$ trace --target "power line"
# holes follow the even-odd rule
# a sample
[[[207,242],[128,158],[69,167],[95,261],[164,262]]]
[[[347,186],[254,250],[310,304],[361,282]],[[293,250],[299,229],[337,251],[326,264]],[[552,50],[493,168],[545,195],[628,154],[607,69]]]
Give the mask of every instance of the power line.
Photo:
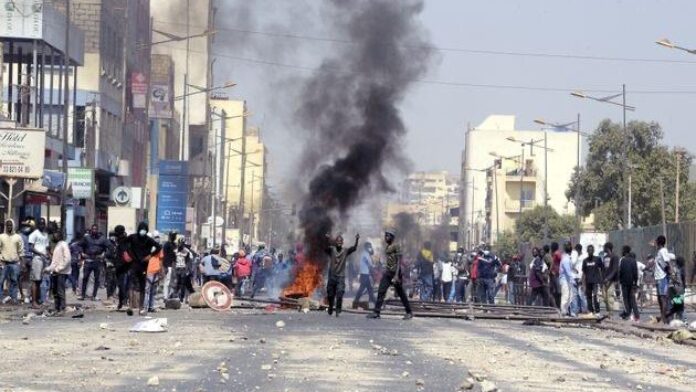
[[[696,64],[696,61],[667,59],[627,57],[587,55],[580,55],[561,53],[528,52],[514,51],[473,49],[469,48],[446,47],[427,45],[422,46],[405,46],[410,48],[444,52],[474,54],[508,56],[545,58],[596,61],[640,63],[675,64]],[[309,41],[333,43],[351,45],[358,45],[353,41],[344,39],[325,37],[276,32],[271,32],[243,29],[238,29],[217,27],[216,31],[223,31],[272,37]],[[186,25],[180,22],[171,21],[155,20],[156,23],[179,25]],[[192,26],[202,28],[204,26]]]
[[[575,87],[558,87],[536,86],[508,84],[472,83],[466,82],[423,79],[414,79],[413,82],[421,84],[459,87],[529,91],[550,92],[560,92],[567,93],[577,90],[582,90],[583,92],[592,93],[610,94],[619,92],[619,90],[613,89],[582,89]],[[312,72],[318,72],[320,68],[264,60],[230,55],[226,54],[212,52],[213,56],[219,57],[242,62]],[[696,95],[696,90],[682,90],[660,89],[650,90],[646,89],[640,90],[630,90],[630,94],[651,95]],[[186,49],[173,48],[169,49],[180,51]],[[190,50],[194,53],[203,53],[202,51]],[[339,68],[335,68],[338,72],[347,70]]]

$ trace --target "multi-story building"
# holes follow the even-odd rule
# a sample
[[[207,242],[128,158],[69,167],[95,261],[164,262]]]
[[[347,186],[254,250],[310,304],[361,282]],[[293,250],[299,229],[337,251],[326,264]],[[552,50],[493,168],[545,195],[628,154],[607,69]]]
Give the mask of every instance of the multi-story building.
[[[579,160],[578,133],[551,130],[537,131],[515,130],[515,115],[491,115],[477,127],[467,130],[461,170],[461,203],[459,225],[460,245],[472,246],[480,242],[494,243],[498,235],[507,230],[513,230],[515,222],[521,211],[525,211],[544,204],[545,195],[548,203],[558,214],[574,214],[575,209],[565,196],[573,172]]]

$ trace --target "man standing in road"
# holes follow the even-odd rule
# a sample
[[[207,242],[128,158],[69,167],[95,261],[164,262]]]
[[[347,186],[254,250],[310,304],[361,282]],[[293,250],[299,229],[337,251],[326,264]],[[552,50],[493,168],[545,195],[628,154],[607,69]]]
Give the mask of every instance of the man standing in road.
[[[12,220],[8,219],[5,223],[5,231],[0,236],[0,294],[2,294],[5,281],[9,281],[9,292],[12,303],[17,305],[17,290],[19,285],[20,273],[21,269],[20,265],[22,257],[24,253],[24,247],[22,238],[14,232],[14,224]]]
[[[584,259],[582,267],[582,274],[584,282],[585,293],[587,300],[589,313],[598,314],[600,311],[600,307],[598,297],[599,287],[603,280],[604,263],[599,257],[594,255],[594,245],[588,245],[587,250],[588,256]]]
[[[80,247],[83,253],[84,262],[82,286],[81,291],[81,296],[77,298],[84,301],[90,276],[93,272],[94,277],[94,281],[91,298],[94,302],[100,300],[97,296],[102,266],[106,252],[110,250],[112,246],[109,240],[98,231],[98,226],[95,224],[91,226],[89,234],[83,238]]]
[[[611,313],[615,308],[614,298],[615,286],[618,281],[619,258],[613,253],[613,245],[611,242],[607,242],[604,246],[605,255],[604,258],[605,273],[602,288],[605,305],[608,313]]]
[[[48,265],[49,251],[49,240],[46,231],[46,220],[43,218],[39,218],[37,227],[30,235],[28,239],[29,246],[33,254],[30,276],[32,283],[32,307],[37,308],[46,299],[42,292],[42,283],[44,276],[44,268]]]
[[[163,268],[164,270],[163,295],[165,299],[170,298],[171,289],[175,286],[172,281],[173,267],[176,261],[176,257],[175,252],[177,247],[176,242],[178,233],[175,231],[171,231],[168,235],[168,241],[163,244]]]
[[[418,280],[421,286],[420,300],[425,301],[432,301],[434,270],[434,259],[432,249],[432,245],[430,241],[425,241],[423,247],[417,257]]]
[[[386,258],[386,268],[381,279],[378,291],[378,296],[373,313],[368,315],[367,318],[374,319],[379,319],[381,310],[387,290],[393,285],[405,309],[406,313],[404,320],[410,319],[413,317],[410,305],[402,284],[401,263],[401,251],[399,245],[394,242],[396,234],[392,231],[385,231],[385,241],[387,245],[385,250]]]
[[[337,236],[333,243],[330,242],[326,251],[329,256],[329,266],[327,286],[328,310],[328,314],[332,315],[335,309],[337,318],[342,311],[342,303],[345,290],[345,282],[346,260],[348,256],[355,252],[357,248],[360,236],[356,233],[355,244],[346,250],[343,246],[344,242],[342,235]]]
[[[624,320],[630,317],[632,321],[639,321],[640,316],[636,300],[636,288],[638,284],[638,268],[636,260],[631,254],[631,247],[626,245],[622,250],[622,257],[619,264],[619,281],[621,285],[621,293],[624,305],[624,312],[620,315]]]
[[[571,302],[575,296],[575,277],[573,271],[573,267],[571,259],[571,253],[573,248],[570,242],[564,243],[564,251],[561,257],[561,262],[559,268],[559,284],[561,291],[561,304],[560,308],[562,316],[567,316],[576,317],[575,309],[571,308]]]
[[[661,321],[666,322],[667,318],[668,306],[667,298],[669,282],[666,271],[668,268],[670,262],[676,260],[676,256],[668,251],[666,247],[666,237],[663,235],[659,235],[656,240],[656,245],[658,249],[655,259],[654,272],[654,276],[657,289],[657,293],[661,316]]]
[[[360,299],[365,292],[367,293],[369,303],[375,304],[374,293],[371,280],[372,266],[372,256],[374,253],[371,242],[364,242],[364,250],[360,258],[359,273],[359,287],[353,302],[353,308],[357,308]]]
[[[137,228],[137,232],[128,236],[126,240],[128,259],[130,259],[130,264],[128,280],[130,299],[130,307],[138,309],[142,315],[146,315],[146,309],[143,313],[144,296],[146,281],[146,272],[149,259],[160,252],[162,246],[147,235],[149,227],[146,222],[140,222]],[[128,308],[128,315],[132,314],[132,310]]]
[[[479,298],[483,303],[494,304],[495,290],[496,283],[495,282],[498,270],[501,266],[499,259],[488,250],[485,250],[483,256],[479,261],[478,272],[480,284],[479,286],[480,290]]]

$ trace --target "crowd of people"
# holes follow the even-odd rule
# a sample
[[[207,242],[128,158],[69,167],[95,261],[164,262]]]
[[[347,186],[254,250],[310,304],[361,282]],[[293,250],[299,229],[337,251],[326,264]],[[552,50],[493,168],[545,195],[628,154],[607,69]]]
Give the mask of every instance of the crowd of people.
[[[456,303],[474,302],[491,304],[503,301],[510,304],[558,307],[562,316],[597,315],[619,311],[622,319],[640,321],[640,304],[646,303],[656,292],[660,313],[658,319],[666,323],[675,319],[684,320],[685,276],[685,259],[667,251],[665,236],[658,236],[654,242],[656,254],[640,262],[629,245],[615,251],[613,243],[606,242],[598,252],[592,244],[585,248],[580,244],[564,243],[562,247],[556,242],[531,249],[528,256],[516,254],[502,260],[484,244],[469,252],[460,247],[456,253],[434,251],[431,243],[426,241],[409,266],[413,276],[412,283],[407,285],[411,297],[415,296],[424,301],[440,301]],[[368,256],[362,255],[360,263],[360,287],[358,296],[366,292],[374,299],[365,274]],[[617,304],[618,299],[622,304],[621,310]]]
[[[0,229],[0,297],[5,304],[24,304],[36,309],[47,309],[53,301],[53,315],[64,315],[66,308],[66,291],[71,289],[76,301],[103,301],[99,296],[100,290],[105,290],[105,304],[111,305],[132,315],[136,312],[142,315],[155,311],[171,300],[184,304],[197,287],[211,280],[221,281],[240,295],[254,296],[261,291],[285,284],[293,251],[287,259],[273,249],[268,252],[262,244],[251,256],[249,248],[227,255],[224,247],[217,247],[201,254],[195,251],[184,237],[171,231],[164,240],[157,231],[150,232],[146,222],[140,222],[135,233],[127,234],[124,226],[118,225],[107,235],[102,234],[94,224],[85,235],[77,235],[68,245],[57,225],[47,225],[45,218],[25,220],[17,227],[12,220],[5,221]]]

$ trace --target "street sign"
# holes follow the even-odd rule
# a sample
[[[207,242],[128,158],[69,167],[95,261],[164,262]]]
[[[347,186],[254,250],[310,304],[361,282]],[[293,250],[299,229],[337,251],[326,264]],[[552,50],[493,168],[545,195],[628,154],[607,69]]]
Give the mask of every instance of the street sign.
[[[202,287],[201,292],[203,298],[207,305],[214,310],[221,311],[229,309],[232,305],[233,297],[228,288],[222,283],[215,281],[209,281]]]
[[[85,168],[68,168],[68,182],[72,189],[72,197],[75,199],[92,199],[94,194],[94,173],[93,169]]]
[[[37,179],[42,177],[44,173],[45,142],[46,140],[45,131],[41,129],[28,128],[6,127],[0,126],[0,177]]]
[[[117,204],[124,205],[128,204],[131,199],[131,190],[127,187],[123,186],[119,186],[112,191],[112,198]]]

